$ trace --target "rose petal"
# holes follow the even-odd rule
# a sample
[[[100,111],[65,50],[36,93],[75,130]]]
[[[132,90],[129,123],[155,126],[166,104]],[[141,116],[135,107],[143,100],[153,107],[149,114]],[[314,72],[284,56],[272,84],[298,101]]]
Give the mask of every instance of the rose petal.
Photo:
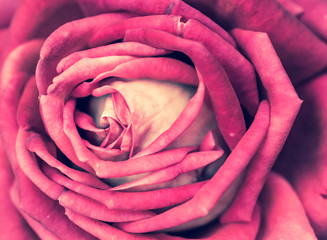
[[[129,152],[128,152],[130,148],[126,148],[126,151],[119,149],[114,148],[116,144],[120,145],[122,143],[118,141],[122,140],[120,139],[122,138],[118,138],[117,141],[113,141],[115,142],[111,143],[115,145],[109,145],[108,148],[104,148],[103,146],[97,146],[93,145],[89,142],[86,140],[84,140],[84,142],[88,149],[89,149],[93,152],[95,156],[102,160],[118,161],[122,161],[128,159],[129,155]],[[120,148],[124,149],[125,147],[123,146]],[[122,134],[123,137],[124,133],[124,131]]]
[[[209,92],[220,131],[230,148],[233,148],[245,131],[245,125],[242,111],[234,91],[231,86],[224,71],[215,59],[202,44],[189,40],[183,39],[162,31],[143,29],[138,29],[134,30],[126,31],[125,40],[131,40],[145,43],[152,46],[182,52],[189,56],[195,64],[197,69],[199,78],[204,80]]]
[[[187,86],[169,82],[144,79],[131,80],[127,79],[122,81],[118,79],[107,83],[110,84],[102,87],[103,88],[108,88],[111,86],[118,91],[115,93],[111,93],[111,99],[107,98],[108,100],[103,108],[99,107],[98,111],[103,111],[102,115],[113,107],[119,120],[120,118],[127,119],[121,122],[126,125],[130,122],[132,126],[133,136],[133,151],[130,155],[134,155],[146,147],[158,138],[162,133],[166,131],[172,126],[187,104],[187,103],[194,93],[194,89]],[[99,89],[95,89],[94,92]],[[196,145],[197,143],[192,144]]]
[[[63,110],[63,130],[66,135],[68,138],[79,161],[84,162],[88,162],[90,158],[98,159],[96,157],[85,145],[77,130],[76,125],[74,119],[74,113],[76,104],[76,100],[75,99],[71,99],[66,102],[66,103]]]
[[[16,7],[18,2],[17,0],[11,1],[1,0],[3,1],[0,1],[1,8],[0,11],[0,17],[1,15],[0,22],[0,28],[3,28],[8,26],[10,22]]]
[[[182,174],[201,168],[217,160],[223,153],[222,149],[219,151],[206,151],[191,153],[186,156],[182,161],[176,164],[160,170],[152,172],[148,175],[134,181],[126,183],[111,189],[112,190],[122,190],[138,186],[152,184],[157,184],[170,181],[176,178]]]
[[[80,4],[83,11],[89,15],[93,15],[106,12],[126,11],[136,13],[142,15],[164,15],[169,14],[173,15],[182,16],[184,20],[193,19],[197,20],[206,26],[220,35],[228,42],[234,45],[233,39],[229,36],[227,32],[216,24],[210,19],[201,13],[197,10],[189,6],[182,1],[178,0],[157,0],[149,1],[145,4],[143,0],[123,0],[115,1],[107,0],[100,3],[95,3],[89,0],[77,0]]]
[[[1,215],[7,218],[3,222],[3,226],[7,225],[8,229],[6,231],[11,229],[6,223],[17,224],[18,229],[14,229],[18,236],[21,235],[25,237],[31,238],[35,237],[34,233],[31,233],[29,229],[25,224],[23,220],[19,219],[15,215],[15,210],[12,208],[20,209],[17,206],[17,201],[12,204],[7,205],[8,201],[14,200],[14,193],[17,189],[18,181],[29,181],[21,171],[18,165],[16,156],[15,145],[16,138],[12,137],[17,135],[18,128],[16,120],[16,108],[17,108],[21,92],[23,91],[24,85],[31,77],[31,70],[35,67],[38,56],[38,52],[42,43],[39,39],[26,43],[13,50],[6,60],[3,67],[1,83],[2,84],[1,99],[1,134],[2,139],[1,143],[6,152],[15,177],[15,186],[12,187],[11,194],[11,198],[5,191],[9,189],[1,188],[7,197],[6,201],[1,201],[3,207],[7,207]],[[2,164],[5,159],[1,158],[1,164]],[[6,132],[2,130],[6,128]],[[11,219],[14,222],[10,222]],[[5,232],[1,232],[1,233],[5,234]],[[10,174],[9,170],[7,173]]]
[[[207,216],[216,203],[223,194],[232,184],[241,173],[251,160],[265,137],[269,122],[269,107],[267,102],[263,102],[259,107],[258,112],[251,126],[248,130],[222,166],[214,176],[201,189],[200,188],[190,200],[180,205],[166,211],[156,216],[150,218],[132,222],[122,223],[117,223],[116,226],[128,232],[134,232],[138,233],[143,232],[149,232],[174,227],[201,217]],[[214,191],[211,189],[217,189]],[[185,214],[186,211],[189,214]]]
[[[56,170],[46,165],[43,165],[43,170],[49,178],[61,185],[75,192],[100,202],[110,209],[131,210],[145,210],[162,208],[182,203],[190,199],[198,189],[207,182],[200,182],[176,187],[156,190],[145,192],[122,192],[96,189],[73,181],[60,173]]]
[[[64,191],[58,199],[60,205],[64,207],[77,213],[90,218],[102,221],[111,222],[117,222],[132,221],[141,219],[153,216],[155,213],[148,211],[134,211],[128,210],[108,209],[105,205],[90,198],[88,198],[73,192],[74,191]]]
[[[292,80],[292,82],[296,84],[326,68],[327,64],[327,45],[322,41],[294,16],[282,8],[278,2],[274,0],[265,0],[261,1],[255,0],[222,0],[218,1],[204,0],[199,3],[199,1],[190,0],[186,0],[187,3],[198,5],[207,12],[209,10],[214,13],[213,18],[220,22],[224,22],[228,27],[239,28],[256,31],[266,32],[271,40],[275,48],[277,53],[281,60],[285,69]],[[308,1],[308,5],[315,5],[312,3]],[[320,20],[319,24],[324,25]]]
[[[304,11],[303,7],[292,0],[278,0],[279,3],[288,11],[296,16],[302,15]]]
[[[278,239],[282,238],[289,239],[317,239],[309,222],[300,200],[288,182],[279,175],[274,173],[271,173],[264,188],[262,197],[263,219],[263,223],[258,236],[261,239]]]
[[[18,162],[22,169],[22,170],[31,181],[42,191],[46,194],[53,199],[57,199],[57,198],[64,189],[59,185],[49,179],[44,175],[40,169],[36,159],[25,147],[25,142],[29,140],[29,138],[34,136],[29,136],[28,132],[27,132],[20,128],[19,132],[18,130],[16,149]]]
[[[75,51],[83,49],[88,46],[89,39],[95,30],[108,27],[114,23],[123,19],[129,18],[132,14],[120,13],[113,13],[90,18],[86,21],[83,19],[79,21],[75,21],[62,25],[47,38],[40,52],[40,59],[36,71],[37,84],[40,95],[46,94],[48,86],[52,83],[53,78],[57,75],[56,69],[57,65],[62,58]]]
[[[109,187],[94,176],[86,172],[79,171],[68,167],[56,158],[50,154],[47,148],[45,142],[40,138],[42,137],[35,134],[33,134],[35,135],[31,138],[29,140],[26,144],[27,149],[32,152],[33,152],[39,157],[47,164],[52,167],[57,169],[71,179],[78,182],[101,189],[105,189],[109,188]]]
[[[112,240],[113,237],[116,237],[118,239],[127,240],[131,239],[140,240],[151,240],[155,239],[160,240],[179,240],[180,238],[171,236],[164,234],[150,234],[146,235],[130,234],[115,228],[105,223],[98,221],[92,219],[82,215],[78,214],[75,212],[70,210],[66,210],[66,214],[70,220],[79,226],[86,231],[90,233],[94,236],[100,239],[107,240]]]
[[[1,213],[0,218],[1,225],[0,226],[1,237],[5,239],[10,239],[14,231],[15,237],[19,239],[35,239],[37,238],[30,228],[23,219],[20,213],[16,208],[13,203],[9,194],[11,186],[14,180],[13,173],[5,153],[1,146],[0,149],[0,190],[1,188],[0,197],[0,203],[1,201],[0,210]]]
[[[153,171],[167,167],[181,161],[189,152],[195,150],[197,147],[182,147],[175,149],[162,151],[157,153],[152,154],[143,156],[138,156],[136,155],[124,161],[115,162],[107,161],[102,161],[99,159],[89,159],[88,162],[94,169],[96,173],[96,175],[102,178],[118,177],[122,177],[131,175]]]
[[[11,23],[10,30],[10,39],[7,46],[4,55],[6,55],[19,45],[36,38],[44,38],[64,23],[83,17],[79,7],[74,0],[60,1],[62,0],[44,0],[40,2],[32,0],[22,0],[19,4]],[[8,2],[12,3],[16,2],[16,0]]]
[[[40,104],[43,121],[48,133],[55,142],[56,144],[67,157],[77,165],[92,173],[92,169],[90,167],[80,162],[77,158],[70,141],[65,134],[63,130],[63,113],[65,98],[68,98],[69,94],[78,83],[90,78],[93,78],[103,71],[113,68],[121,62],[128,61],[131,57],[109,57],[104,59],[103,64],[99,64],[99,61],[95,61],[94,59],[88,59],[82,60],[75,64],[70,68],[58,76],[54,82],[48,90],[50,94],[40,96]]]
[[[2,69],[3,62],[4,58],[2,56],[6,46],[7,41],[9,37],[9,29],[7,28],[3,28],[1,29],[0,27],[0,69]],[[1,88],[1,80],[0,82],[0,90]]]
[[[231,45],[223,40],[219,35],[214,33],[198,22],[190,18],[183,26],[182,36],[185,38],[200,42],[215,56],[226,72],[231,82],[240,101],[240,103],[244,105],[250,114],[254,115],[257,109],[259,100],[255,74],[252,65]]]
[[[53,236],[70,239],[96,239],[90,235],[86,232],[78,227],[67,218],[64,214],[64,209],[53,200],[49,198],[45,195],[22,173],[20,169],[18,169],[14,172],[16,172],[15,184],[12,189],[11,193],[14,204],[23,212],[31,218],[40,224],[33,224],[37,233],[45,233],[49,231],[51,233],[50,236]]]
[[[260,208],[261,207],[257,206],[254,211],[253,214],[251,221],[247,222],[241,222],[223,223],[225,224],[219,223],[219,225],[217,226],[211,226],[201,239],[209,240],[224,239],[236,240],[245,239],[255,239],[257,235],[260,225],[261,221],[260,216],[261,218],[261,213]]]
[[[133,42],[124,42],[122,43],[116,43],[108,45],[75,52],[72,53],[60,61],[57,66],[57,72],[60,73],[64,71],[77,62],[85,57],[90,58],[99,58],[99,57],[123,55],[128,56],[146,57],[164,55],[170,53],[166,50],[153,48],[144,44]]]
[[[327,132],[326,128],[327,120],[327,103],[326,99],[327,81],[327,74],[324,73],[298,88],[299,95],[304,101],[298,117],[294,124],[294,126],[277,163],[277,169],[283,173],[290,181],[298,195],[305,209],[310,222],[318,237],[322,239],[327,238],[327,212],[323,210],[327,208],[327,182],[326,167],[327,157],[326,146]]]
[[[105,134],[109,131],[107,129],[97,128],[91,116],[77,109],[75,109],[74,118],[77,126],[82,129],[85,130],[99,134],[100,134],[107,135]]]
[[[238,42],[249,56],[257,70],[263,85],[267,91],[267,95],[270,106],[270,123],[266,139],[260,148],[256,156],[250,164],[246,178],[239,193],[231,206],[222,218],[223,222],[239,220],[247,220],[251,219],[253,209],[257,201],[257,198],[266,179],[276,159],[282,148],[298,112],[302,102],[298,97],[276,54],[267,34],[258,32],[247,31],[239,29],[234,29],[233,33]]]
[[[25,219],[29,226],[33,229],[34,233],[35,235],[36,233],[35,239],[41,239],[41,237],[44,238],[51,240],[58,240],[58,237],[54,234],[49,231],[40,223],[28,215],[23,212],[21,212],[21,214]],[[15,233],[16,234],[16,230]],[[14,236],[16,237],[16,235]]]
[[[195,69],[187,64],[181,61],[170,58],[160,57],[153,58],[151,57],[147,57],[145,58],[138,58],[121,64],[111,71],[104,72],[97,77],[93,82],[96,82],[105,78],[113,76],[122,78],[131,79],[152,79],[179,83],[197,86],[199,82]],[[85,84],[91,84],[86,82]]]
[[[91,45],[97,46],[101,44],[121,38],[127,30],[142,28],[148,28],[160,30],[174,34],[203,43],[213,54],[221,62],[237,91],[241,100],[252,114],[256,111],[258,100],[258,96],[254,72],[252,67],[241,54],[239,54],[231,44],[214,32],[210,30],[200,23],[194,20],[195,19],[188,20],[187,25],[182,23],[179,17],[175,16],[147,16],[143,17],[138,17],[129,19],[111,26],[111,28],[103,29],[91,39]],[[197,33],[201,33],[200,37]],[[243,84],[245,80],[247,83]]]
[[[304,10],[304,11],[299,18],[305,24],[314,32],[318,35],[326,42],[327,40],[327,20],[326,15],[327,9],[327,5],[326,1],[322,0],[307,1],[303,0],[293,0],[296,2],[305,9]]]

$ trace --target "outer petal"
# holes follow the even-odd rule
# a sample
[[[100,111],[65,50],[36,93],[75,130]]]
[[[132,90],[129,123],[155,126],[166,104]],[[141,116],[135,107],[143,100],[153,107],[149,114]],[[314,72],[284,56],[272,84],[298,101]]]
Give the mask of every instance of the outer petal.
[[[205,46],[200,43],[186,39],[183,39],[163,31],[144,29],[137,29],[126,32],[125,40],[146,43],[152,46],[182,52],[189,56],[193,61],[198,72],[198,76],[203,80],[209,93],[215,115],[217,120],[218,126],[225,140],[230,148],[233,149],[245,131],[245,124],[243,114],[241,110],[239,102],[225,72],[217,60],[208,50]]]
[[[17,10],[12,20],[12,23],[10,27],[10,39],[6,48],[5,56],[13,49],[19,45],[27,41],[31,40],[35,38],[42,38],[46,37],[55,29],[64,23],[78,18],[82,17],[82,15],[78,5],[75,2],[75,0],[43,0],[39,1],[29,0],[21,0]],[[16,2],[14,1],[8,1],[11,2]]]
[[[224,224],[220,223],[220,225],[215,227],[211,233],[209,228],[206,234],[205,233],[203,239],[208,240],[226,239],[233,240],[249,240],[256,239],[257,234],[260,226],[261,221],[260,217],[261,213],[260,207],[258,206],[254,209],[253,215],[251,221],[247,222],[238,222],[226,223]]]
[[[326,73],[305,84],[298,89],[299,94],[304,101],[302,108],[292,130],[289,138],[279,159],[277,167],[290,181],[298,194],[305,209],[312,225],[317,235],[323,239],[327,238],[327,150],[326,146],[327,142],[327,100],[326,96],[327,86],[327,75]]]
[[[304,10],[303,14],[300,15],[300,20],[304,22],[310,29],[321,37],[326,43],[327,39],[327,20],[326,16],[327,8],[327,2],[323,0],[314,0],[310,1],[304,0],[292,0],[298,3]]]
[[[12,202],[9,192],[12,184],[14,180],[14,177],[7,158],[5,153],[0,146],[0,190],[1,188],[0,197],[0,203],[1,201],[0,210],[1,214],[0,215],[0,223],[1,221],[0,230],[0,234],[3,239],[12,239],[12,234],[15,233],[15,237],[17,240],[24,239],[37,239],[37,236],[32,232],[30,228],[26,223]]]
[[[18,169],[16,172],[15,184],[13,187],[11,192],[14,204],[25,214],[29,217],[38,222],[38,224],[32,224],[33,228],[40,237],[45,233],[49,234],[53,237],[57,237],[53,239],[63,238],[70,239],[76,239],[95,240],[95,238],[90,235],[70,221],[64,214],[64,209],[55,201],[49,198],[45,195]]]
[[[300,200],[288,182],[279,175],[272,173],[269,177],[263,191],[262,201],[263,215],[263,223],[258,236],[259,238],[264,240],[273,239],[298,239],[313,240],[317,239],[307,217]]]
[[[82,228],[98,238],[104,240],[120,239],[121,240],[178,240],[183,238],[170,236],[165,234],[149,234],[145,235],[137,234],[130,234],[115,228],[103,222],[95,221],[92,219],[76,213],[70,210],[66,210],[66,214],[70,219],[72,221],[78,225]]]
[[[303,80],[326,68],[327,64],[327,45],[314,34],[300,21],[294,16],[281,7],[279,3],[274,0],[209,0],[200,1],[190,0],[186,0],[186,2],[194,5],[201,9],[206,13],[210,15],[219,22],[223,22],[228,27],[239,28],[257,31],[266,32],[271,40],[290,78],[295,83]],[[309,1],[306,2],[310,5],[314,5]]]
[[[0,58],[1,60],[2,52],[4,50],[6,42],[7,42],[8,35],[9,31],[8,28],[4,28],[0,29]]]
[[[110,0],[106,0],[99,2],[95,2],[91,0],[79,0],[81,7],[86,14],[91,15],[108,12],[122,11],[126,11],[136,13],[142,15],[164,15],[169,14],[173,15],[182,16],[184,20],[194,19],[197,20],[203,24],[223,37],[225,40],[234,45],[234,41],[232,39],[225,30],[216,24],[209,18],[201,13],[197,10],[189,6],[180,0],[157,0],[147,1],[146,3],[142,0],[122,0],[116,1]]]
[[[35,67],[37,60],[38,52],[43,41],[35,40],[27,43],[17,48],[10,54],[5,63],[1,74],[3,87],[1,93],[0,108],[1,106],[0,125],[2,142],[10,163],[14,169],[18,168],[15,152],[15,144],[18,127],[16,120],[16,111],[20,97],[20,95],[24,88],[25,83],[29,80],[31,76],[30,72]],[[29,64],[27,63],[21,59],[27,60]]]
[[[300,16],[304,11],[303,7],[302,7],[292,0],[278,0],[279,3],[289,12],[296,16]]]
[[[8,171],[0,175],[3,179],[3,184],[9,184],[2,187],[1,190],[1,197],[6,197],[6,199],[1,202],[1,216],[12,217],[15,222],[11,222],[11,224],[17,224],[16,227],[21,227],[21,230],[17,229],[18,232],[24,240],[25,234],[30,237],[35,237],[34,234],[29,233],[29,228],[25,225],[25,221],[14,215],[19,212],[13,203],[8,203],[11,199],[9,195],[9,191],[13,182],[10,178],[17,178],[17,175],[21,172],[19,168],[15,154],[15,139],[17,134],[18,128],[16,121],[16,110],[20,96],[20,94],[23,89],[25,83],[29,80],[30,76],[29,72],[35,67],[37,59],[37,54],[40,48],[41,41],[36,40],[25,44],[14,50],[7,59],[4,65],[1,76],[2,80],[1,84],[6,87],[2,87],[0,104],[1,104],[0,122],[1,134],[1,151],[6,150],[7,160],[3,152],[1,158],[1,167],[6,167],[0,171]],[[2,221],[2,224],[10,223],[9,219]],[[30,62],[27,65],[19,56]],[[9,162],[11,169],[8,168],[7,161]],[[8,215],[4,215],[7,211]],[[1,233],[1,235],[7,232]]]
[[[238,42],[249,56],[257,70],[263,85],[267,91],[267,95],[270,106],[270,124],[266,138],[263,144],[260,148],[256,156],[251,163],[247,173],[246,178],[240,191],[232,205],[223,217],[223,221],[244,220],[248,220],[252,217],[252,212],[262,187],[265,182],[266,178],[283,146],[301,105],[301,101],[298,97],[273,48],[267,35],[263,33],[235,29],[233,32]]]
[[[68,238],[87,238],[92,239],[92,237],[76,226],[68,221],[62,212],[62,210],[56,203],[41,192],[39,188],[34,185],[25,175],[20,168],[16,154],[15,145],[16,137],[18,133],[18,127],[16,119],[16,113],[21,94],[25,86],[29,79],[33,79],[32,75],[36,65],[37,58],[42,41],[34,40],[18,47],[10,54],[5,63],[2,74],[3,86],[1,98],[1,119],[0,124],[2,141],[5,148],[13,171],[15,175],[15,181],[11,191],[11,196],[15,206],[20,210],[23,215],[31,225],[38,235],[42,235],[49,236],[49,239],[56,239],[53,235],[61,235]],[[33,123],[38,119],[21,119],[20,124]],[[26,168],[27,171],[37,166],[34,164],[29,164],[29,168]],[[24,97],[33,95],[33,91],[28,91]],[[36,178],[32,178],[37,182],[40,175],[41,174],[37,174]],[[21,102],[27,101],[23,97]],[[27,89],[31,86],[29,83]],[[46,184],[50,184],[47,180]]]
[[[71,53],[88,47],[89,38],[93,35],[93,32],[99,29],[107,28],[114,23],[123,19],[125,19],[131,16],[131,14],[121,13],[113,13],[94,17],[87,20],[83,19],[80,21],[75,21],[65,24],[60,27],[49,36],[45,42],[43,47],[40,52],[40,59],[36,71],[36,77],[38,89],[41,95],[46,93],[48,87],[52,82],[53,78],[57,75],[57,70],[56,72],[57,65],[61,59]]]
[[[11,1],[1,0],[0,3],[1,6],[0,11],[0,28],[7,27],[9,24],[16,7],[18,1],[17,0]]]
[[[237,178],[241,173],[256,153],[265,136],[269,121],[269,107],[267,102],[262,102],[258,109],[255,119],[251,126],[221,167],[213,177],[202,187],[194,195],[190,200],[180,205],[166,211],[154,217],[133,222],[119,223],[116,225],[122,229],[129,232],[143,232],[154,231],[162,229],[174,227],[198,218],[206,216],[214,206],[220,200],[222,196]],[[184,213],[188,211],[188,215]]]
[[[102,190],[90,187],[73,181],[54,169],[43,164],[43,170],[49,178],[61,185],[79,194],[97,201],[101,203],[110,209],[133,210],[133,211],[163,208],[182,203],[191,198],[206,182],[200,182],[172,188],[167,188],[144,192],[119,192],[108,190]],[[60,196],[58,198],[62,200]]]

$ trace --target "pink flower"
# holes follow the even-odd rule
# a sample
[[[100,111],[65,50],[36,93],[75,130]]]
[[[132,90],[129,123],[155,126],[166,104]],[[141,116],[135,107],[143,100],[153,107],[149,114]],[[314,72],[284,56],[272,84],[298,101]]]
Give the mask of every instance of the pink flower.
[[[0,36],[7,41],[2,53],[1,96],[1,114],[0,121],[2,149],[1,156],[2,215],[9,219],[0,230],[1,236],[10,239],[221,239],[322,239],[327,236],[325,146],[325,72],[327,63],[326,28],[326,3],[316,0],[314,7],[306,1],[248,1],[108,0],[101,1],[79,0],[22,0],[11,22],[10,29]]]

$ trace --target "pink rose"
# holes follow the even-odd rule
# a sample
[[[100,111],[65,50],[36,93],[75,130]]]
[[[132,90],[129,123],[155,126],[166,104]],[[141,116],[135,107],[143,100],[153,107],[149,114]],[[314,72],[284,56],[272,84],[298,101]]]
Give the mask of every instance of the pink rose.
[[[9,31],[0,36],[7,41],[2,53],[1,96],[1,187],[2,216],[7,217],[0,233],[8,239],[205,239],[322,239],[327,236],[326,194],[325,125],[325,99],[324,95],[327,57],[325,13],[327,8],[323,1],[316,0],[317,9],[304,0],[290,1],[247,1],[107,0],[102,1],[80,0],[23,0],[15,12]],[[290,130],[299,112],[294,129]]]

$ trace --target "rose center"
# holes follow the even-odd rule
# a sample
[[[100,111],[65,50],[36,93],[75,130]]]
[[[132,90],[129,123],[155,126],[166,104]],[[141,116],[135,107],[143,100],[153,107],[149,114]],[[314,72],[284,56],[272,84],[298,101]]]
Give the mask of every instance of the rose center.
[[[101,97],[93,97],[90,102],[90,112],[94,119],[96,125],[100,128],[104,128],[109,127],[108,118],[114,119],[123,127],[127,127],[132,123],[133,131],[133,137],[134,145],[133,154],[143,149],[156,139],[156,138],[170,127],[180,114],[185,107],[189,100],[195,93],[194,87],[179,84],[175,83],[144,79],[135,80],[121,79],[109,82],[109,86],[118,91],[111,94],[107,94]]]
[[[197,89],[192,86],[171,82],[146,79],[131,80],[129,79],[116,79],[108,79],[104,84],[112,88],[109,94],[105,94],[100,97],[91,97],[89,104],[89,111],[94,120],[95,124],[98,128],[112,128],[119,126],[121,135],[125,135],[121,141],[128,145],[124,139],[130,139],[129,157],[141,151],[158,138],[162,134],[171,127],[195,93]],[[204,137],[208,132],[216,127],[216,122],[213,113],[204,104],[199,115],[189,128],[169,145],[169,148],[177,148],[187,146],[196,146],[200,144]],[[145,190],[176,186],[187,184],[198,181],[203,169],[199,169],[181,175],[174,180],[167,183],[144,186],[134,187],[133,190]],[[149,173],[122,177],[105,179],[111,186],[117,186],[141,178]],[[128,138],[130,131],[132,136]],[[110,129],[110,132],[116,130]]]

